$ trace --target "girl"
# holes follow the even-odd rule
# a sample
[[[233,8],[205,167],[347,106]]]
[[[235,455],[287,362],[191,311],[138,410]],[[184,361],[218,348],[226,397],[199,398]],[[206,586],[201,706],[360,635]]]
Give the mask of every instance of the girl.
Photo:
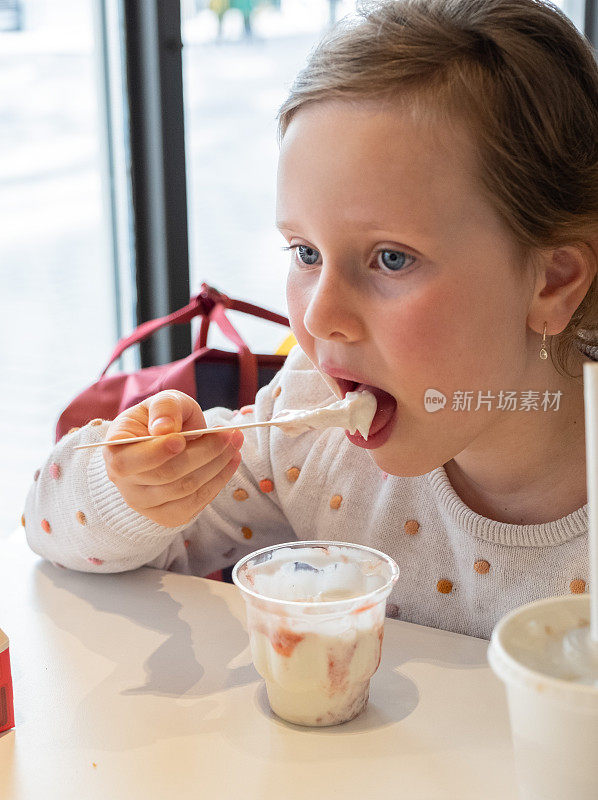
[[[384,0],[337,24],[314,51],[279,112],[280,146],[276,221],[291,250],[287,292],[290,317],[298,343],[273,383],[260,391],[249,415],[218,408],[204,412],[181,392],[162,392],[109,421],[96,420],[66,436],[55,448],[29,493],[24,517],[29,545],[40,555],[71,569],[113,573],[146,565],[204,576],[231,564],[250,551],[296,538],[350,540],[382,549],[396,559],[402,571],[388,608],[399,619],[488,638],[497,619],[515,606],[544,596],[586,591],[588,566],[582,363],[598,351],[590,344],[598,326],[598,71],[590,47],[561,12],[541,0]],[[368,441],[335,428],[289,438],[273,427],[185,440],[177,431],[268,418],[284,408],[314,408],[359,386],[373,390],[379,404]],[[74,445],[149,433],[171,433],[154,442],[76,451]]]

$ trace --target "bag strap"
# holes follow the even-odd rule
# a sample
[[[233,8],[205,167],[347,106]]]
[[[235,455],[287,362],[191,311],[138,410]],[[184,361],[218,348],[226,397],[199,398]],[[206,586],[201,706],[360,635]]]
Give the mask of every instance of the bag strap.
[[[286,317],[247,302],[235,300],[204,283],[201,288],[205,301],[209,303],[218,303],[227,309],[241,312],[277,323],[286,327],[290,327],[289,321]],[[207,346],[208,333],[211,320],[209,314],[202,318],[199,334],[194,345],[194,349],[202,348]]]
[[[217,303],[209,315],[227,338],[236,345],[239,359],[239,406],[250,405],[258,392],[258,364],[256,355],[252,353],[248,346],[227,318],[222,304]]]
[[[101,375],[102,378],[109,368],[129,347],[146,339],[156,331],[171,324],[183,324],[188,322],[197,315],[206,315],[210,310],[205,304],[205,299],[201,293],[191,298],[186,306],[166,316],[142,323],[128,336],[119,341]]]
[[[203,283],[200,292],[192,298],[186,306],[166,316],[142,323],[128,336],[119,341],[100,377],[104,376],[111,365],[131,346],[147,338],[159,329],[172,324],[183,324],[187,323],[196,316],[202,316],[202,322],[199,336],[194,348],[207,345],[207,333],[211,319],[211,313],[217,305],[250,314],[287,326],[289,325],[288,319],[280,315],[249,303],[233,300],[207,284]],[[223,332],[237,347],[239,354],[245,351],[250,352],[247,346],[234,328],[224,315],[219,314],[217,319],[213,318]],[[199,344],[202,340],[202,333],[205,340],[203,345]],[[249,376],[252,372],[251,368],[247,367]]]

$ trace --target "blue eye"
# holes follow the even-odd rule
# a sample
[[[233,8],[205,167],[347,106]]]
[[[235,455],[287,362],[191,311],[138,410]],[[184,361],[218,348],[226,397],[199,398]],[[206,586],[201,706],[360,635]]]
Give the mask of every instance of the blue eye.
[[[308,246],[302,245],[297,245],[296,248],[298,258],[306,265],[313,265],[317,262],[318,258],[318,251]]]
[[[293,245],[283,247],[282,250],[287,251],[294,251],[298,254],[294,256],[295,259],[299,258],[301,263],[307,266],[312,266],[317,262],[319,254],[317,250],[306,245],[295,244]],[[305,255],[308,260],[304,260],[303,255]]]
[[[415,262],[415,258],[401,251],[387,250],[378,250],[378,255],[381,259],[383,266],[390,270],[395,272],[400,271],[405,268],[407,260],[412,259],[411,263]],[[407,266],[411,265],[407,262]]]
[[[376,256],[376,265],[382,272],[387,271],[397,273],[412,265],[417,259],[413,256],[402,251],[398,251],[387,249],[382,249],[377,251]],[[309,246],[305,245],[296,244],[281,248],[287,251],[296,251],[296,257],[302,265],[311,266],[315,265],[319,257],[319,251]]]

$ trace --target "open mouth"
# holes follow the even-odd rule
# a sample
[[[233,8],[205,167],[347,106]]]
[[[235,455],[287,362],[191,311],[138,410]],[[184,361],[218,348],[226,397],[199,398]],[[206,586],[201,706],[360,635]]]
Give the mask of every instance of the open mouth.
[[[351,434],[346,431],[346,436],[353,444],[366,449],[375,449],[385,443],[390,436],[396,415],[397,401],[393,396],[379,387],[335,377],[344,398],[348,392],[367,390],[375,396],[377,403],[377,409],[371,424],[367,440],[358,432]]]

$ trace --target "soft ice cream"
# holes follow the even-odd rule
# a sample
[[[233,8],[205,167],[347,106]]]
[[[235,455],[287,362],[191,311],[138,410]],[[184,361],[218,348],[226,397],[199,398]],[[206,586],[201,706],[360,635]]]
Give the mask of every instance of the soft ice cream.
[[[550,623],[528,620],[527,625],[527,641],[525,647],[520,646],[513,651],[513,655],[524,665],[545,675],[576,683],[598,687],[598,644],[591,642],[589,621],[581,615],[577,621],[577,626],[564,631],[554,627]]]
[[[360,560],[351,560],[340,547],[330,546],[325,549],[305,548],[300,554],[296,549],[282,548],[275,551],[270,560],[247,572],[247,579],[251,580],[253,589],[260,594],[275,599],[315,602],[329,602],[361,596],[367,594],[384,585],[387,581],[380,569],[380,563],[366,555]]]
[[[326,406],[310,410],[302,410],[286,409],[278,413],[272,418],[272,422],[282,422],[281,428],[287,436],[297,436],[309,430],[331,427],[339,427],[348,430],[351,435],[357,431],[367,440],[368,433],[377,408],[377,402],[375,396],[370,392],[366,390],[358,392],[347,392],[344,398]]]
[[[392,560],[377,551],[362,546],[329,543],[300,543],[275,547],[250,555],[236,565],[232,580],[243,590],[247,604],[248,622],[253,659],[256,669],[265,678],[270,705],[279,716],[291,722],[313,726],[338,724],[352,718],[365,708],[369,694],[369,682],[380,662],[386,599],[398,575],[398,569]]]

